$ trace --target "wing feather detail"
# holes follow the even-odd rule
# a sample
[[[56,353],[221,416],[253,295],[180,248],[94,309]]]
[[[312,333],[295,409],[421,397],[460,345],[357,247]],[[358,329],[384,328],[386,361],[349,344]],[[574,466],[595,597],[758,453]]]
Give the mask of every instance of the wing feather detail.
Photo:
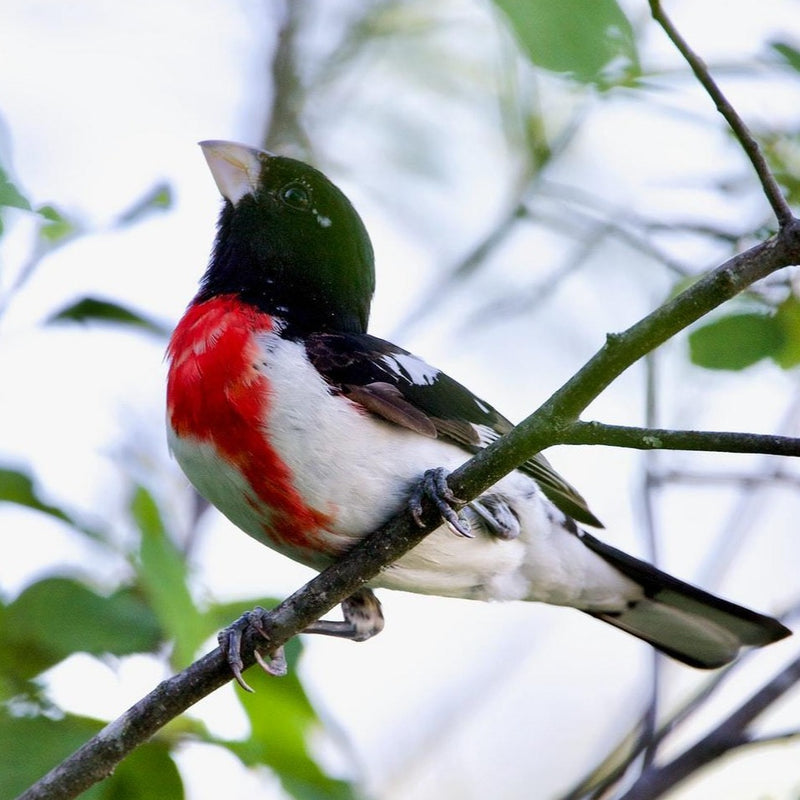
[[[304,340],[309,359],[332,389],[376,416],[430,438],[440,437],[456,443],[469,453],[474,453],[514,428],[513,424],[491,406],[475,396],[465,387],[416,356],[386,341],[367,334],[316,333]],[[602,524],[590,510],[583,496],[556,472],[542,454],[537,454],[518,468],[535,480],[545,494],[561,511],[581,523],[602,528]]]

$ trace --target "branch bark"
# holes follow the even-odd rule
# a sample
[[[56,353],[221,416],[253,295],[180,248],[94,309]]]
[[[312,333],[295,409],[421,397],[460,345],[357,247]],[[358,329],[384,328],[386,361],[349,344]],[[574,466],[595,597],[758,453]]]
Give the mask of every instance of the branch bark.
[[[599,422],[578,420],[564,429],[561,438],[562,444],[581,445],[605,445],[645,450],[664,449],[690,451],[708,451],[738,453],[755,453],[769,455],[800,456],[800,438],[776,435],[739,432],[693,431],[649,428],[603,424]]]

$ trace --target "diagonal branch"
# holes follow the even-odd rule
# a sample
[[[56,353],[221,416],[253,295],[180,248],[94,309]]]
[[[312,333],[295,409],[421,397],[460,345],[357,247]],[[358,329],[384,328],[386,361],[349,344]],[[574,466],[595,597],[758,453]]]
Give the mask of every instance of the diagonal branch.
[[[650,0],[651,13],[689,65],[696,77],[714,102],[717,109],[725,119],[754,167],[766,196],[774,212],[781,227],[792,222],[793,214],[755,139],[742,119],[727,99],[711,75],[704,61],[694,52],[663,10],[660,0]]]

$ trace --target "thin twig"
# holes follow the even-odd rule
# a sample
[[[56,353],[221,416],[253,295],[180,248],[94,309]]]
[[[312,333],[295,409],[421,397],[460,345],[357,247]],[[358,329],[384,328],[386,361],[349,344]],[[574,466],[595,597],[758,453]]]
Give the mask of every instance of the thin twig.
[[[674,430],[604,424],[596,421],[574,421],[565,427],[561,433],[561,442],[568,444],[599,444],[645,450],[666,449],[670,450],[768,454],[800,457],[800,438],[776,435],[732,432]]]
[[[752,741],[746,729],[754,720],[800,681],[800,656],[790,663],[705,736],[670,762],[646,771],[620,800],[654,800],[673,788],[680,782],[700,769],[731,750],[747,744]]]
[[[688,469],[677,469],[665,470],[653,476],[655,483],[662,486],[679,484],[702,485],[714,485],[733,486],[744,489],[751,489],[759,487],[770,488],[780,483],[793,488],[800,488],[800,475],[790,473],[780,467],[769,471],[761,471],[755,470],[748,472],[720,471],[711,472],[707,471],[692,471]],[[751,516],[743,511],[739,511],[739,516]],[[737,512],[735,510],[730,516],[732,520]]]
[[[651,677],[650,696],[642,722],[642,735],[640,745],[642,747],[643,767],[647,768],[655,759],[657,748],[655,733],[659,712],[659,702],[661,685],[663,656],[654,649],[651,654]],[[655,566],[659,565],[659,541],[654,503],[654,485],[651,478],[655,462],[656,454],[648,450],[645,454],[644,480],[641,494],[647,559]],[[645,374],[645,421],[648,428],[655,428],[658,423],[657,362],[655,353],[651,352],[644,358]]]
[[[754,167],[768,201],[774,212],[781,228],[793,220],[793,213],[772,173],[758,144],[739,114],[729,102],[712,77],[705,63],[691,48],[675,27],[662,8],[660,0],[650,0],[651,13],[689,65],[696,77],[714,102],[717,109],[727,122]]]

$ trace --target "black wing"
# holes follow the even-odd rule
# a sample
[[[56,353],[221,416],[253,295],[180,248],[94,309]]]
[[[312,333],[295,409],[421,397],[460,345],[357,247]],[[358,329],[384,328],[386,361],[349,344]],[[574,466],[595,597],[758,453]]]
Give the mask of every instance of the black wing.
[[[478,398],[465,387],[416,356],[388,342],[366,334],[348,334],[318,333],[308,337],[305,342],[308,358],[333,389],[372,413],[427,437],[448,439],[472,454],[512,429],[514,425],[491,406]],[[538,454],[519,468],[535,479],[549,499],[565,513],[582,523],[598,527],[603,526],[589,509],[584,498],[553,469],[543,455]]]

